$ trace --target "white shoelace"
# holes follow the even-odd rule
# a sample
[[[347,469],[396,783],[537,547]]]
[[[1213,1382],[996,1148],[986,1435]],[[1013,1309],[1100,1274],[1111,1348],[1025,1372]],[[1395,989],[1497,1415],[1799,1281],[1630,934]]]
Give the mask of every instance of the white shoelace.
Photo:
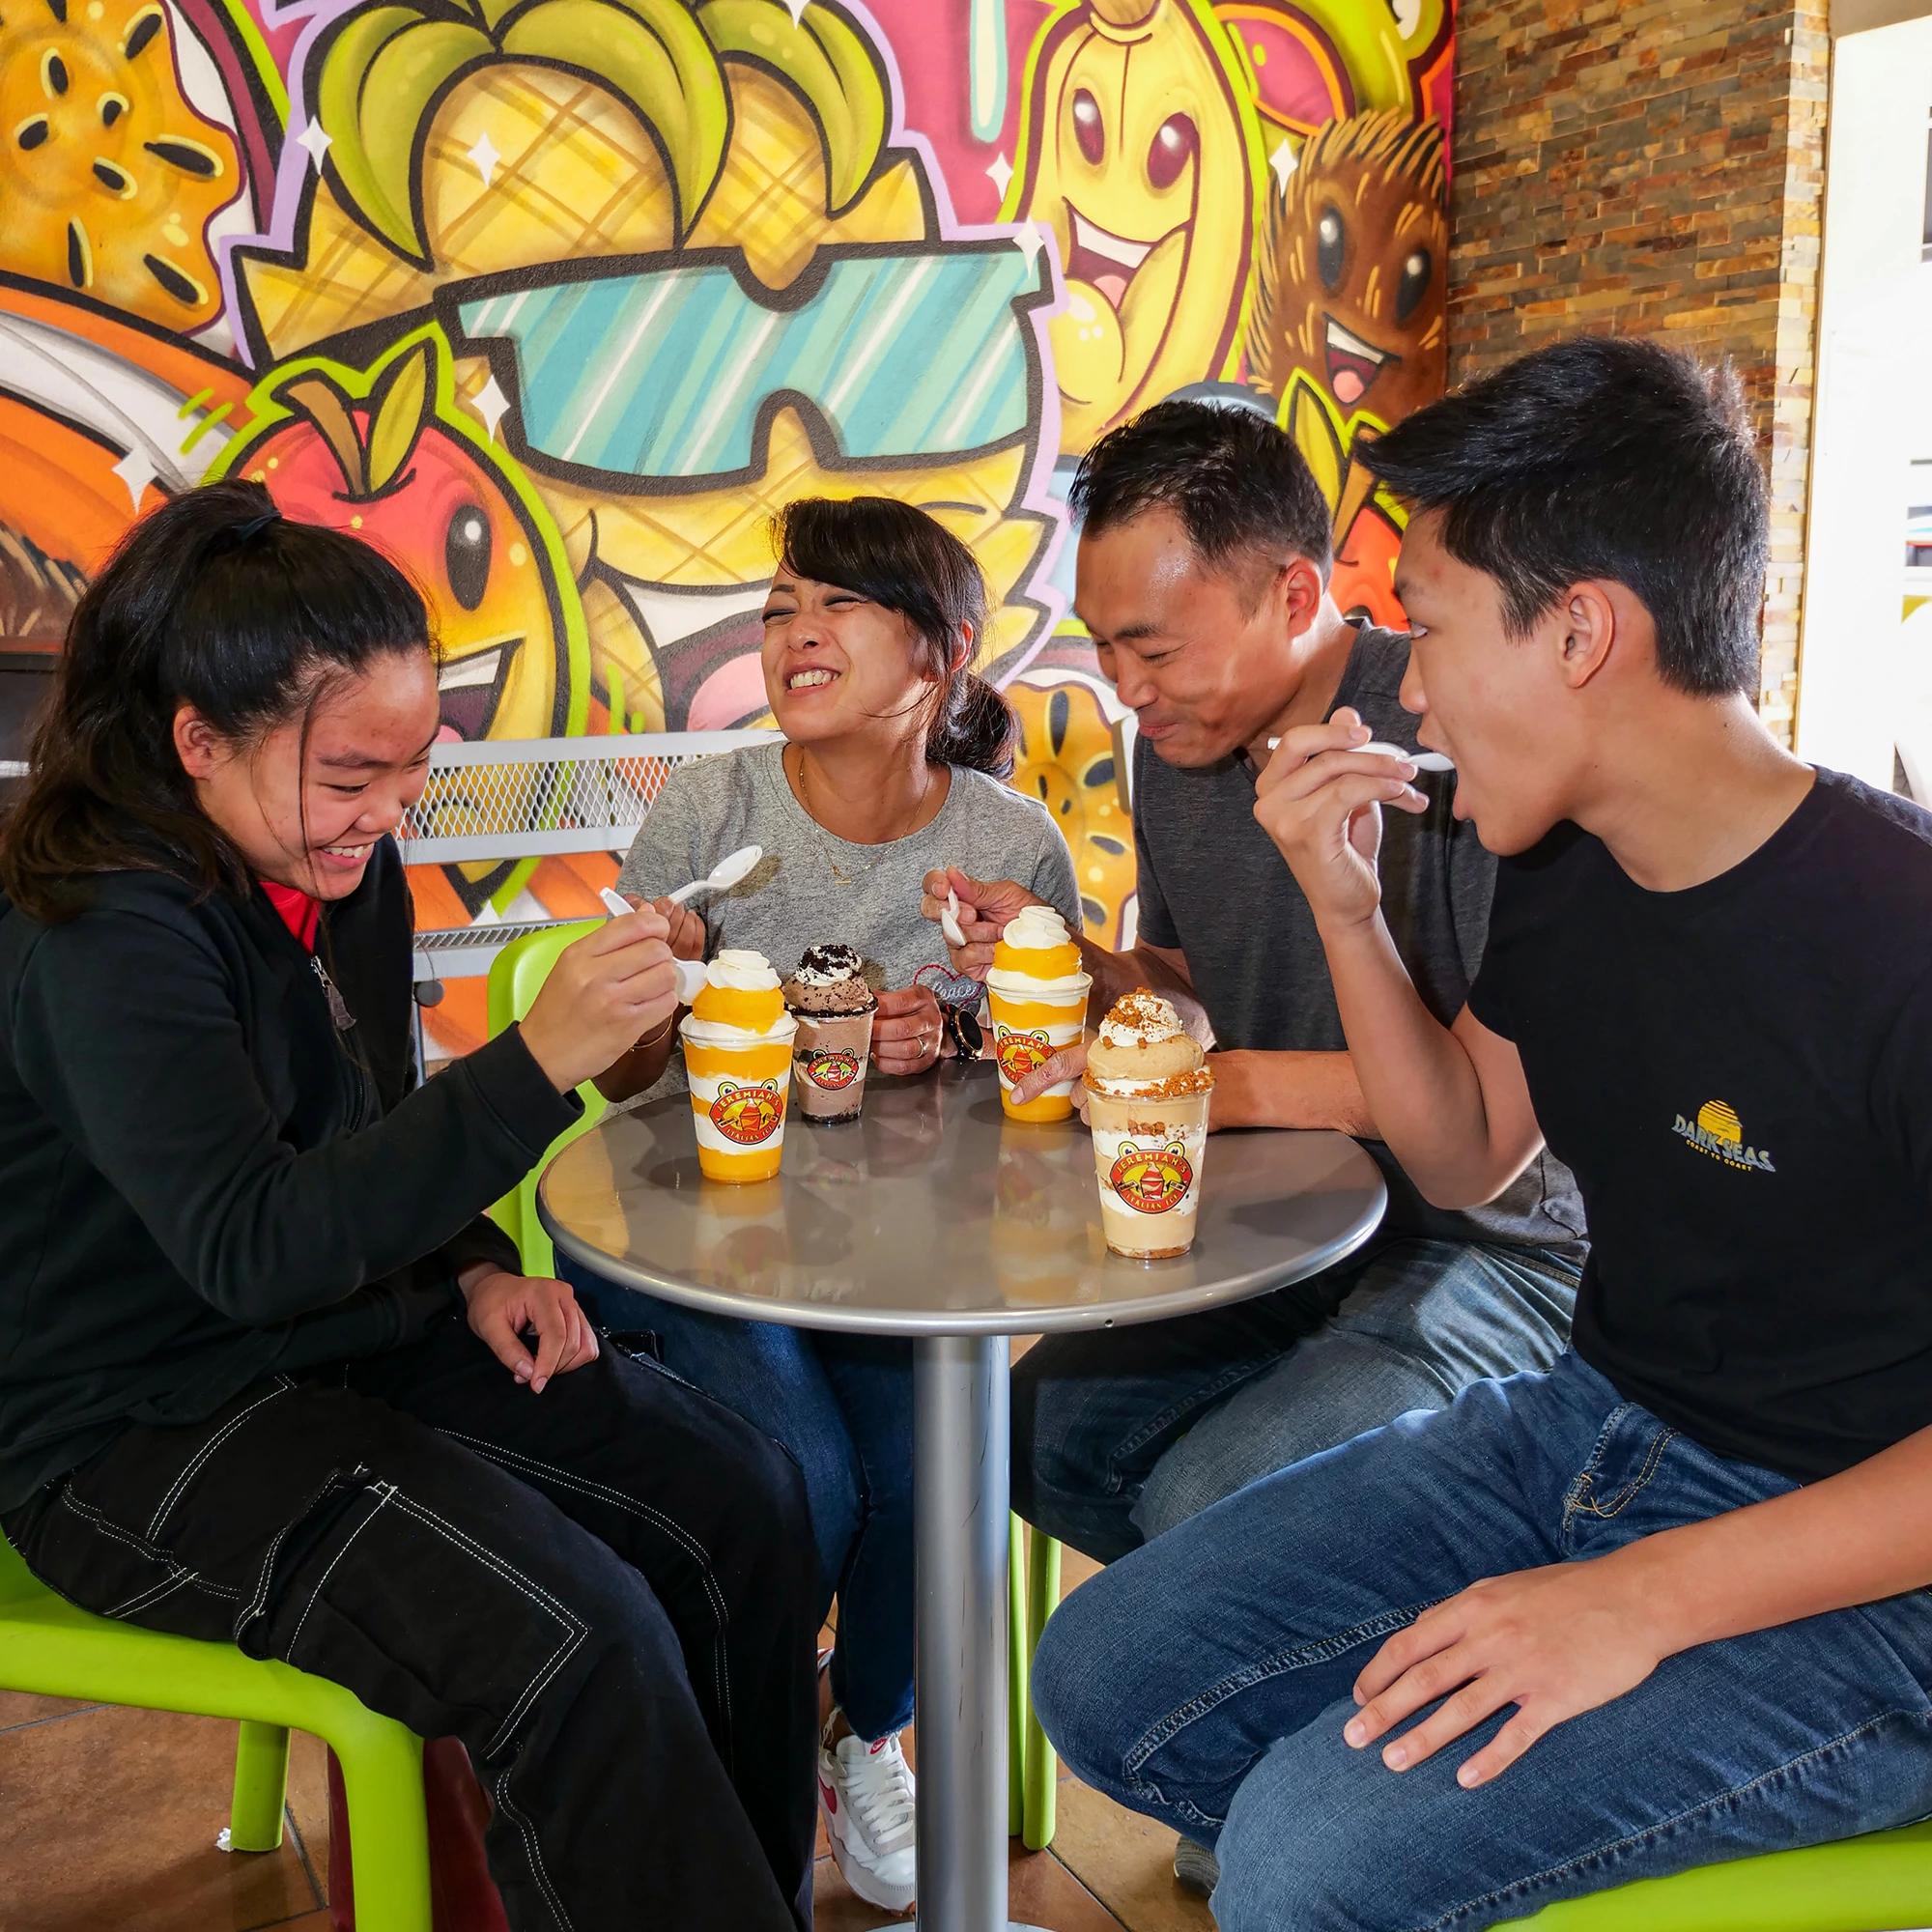
[[[898,1739],[895,1736],[875,1750],[864,1749],[844,1757],[847,1797],[872,1843],[881,1851],[891,1851],[913,1834],[916,1813],[915,1785]]]

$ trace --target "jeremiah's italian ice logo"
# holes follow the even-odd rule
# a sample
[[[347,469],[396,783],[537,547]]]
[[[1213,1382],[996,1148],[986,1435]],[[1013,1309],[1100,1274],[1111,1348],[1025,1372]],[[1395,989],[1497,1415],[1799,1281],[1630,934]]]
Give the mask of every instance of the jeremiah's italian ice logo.
[[[1179,1141],[1150,1148],[1124,1141],[1108,1174],[1108,1185],[1131,1209],[1150,1216],[1169,1211],[1182,1204],[1193,1179],[1193,1169]]]
[[[1740,1117],[1727,1103],[1712,1100],[1701,1106],[1693,1122],[1681,1114],[1675,1117],[1674,1131],[1691,1146],[1734,1168],[1776,1173],[1769,1151],[1746,1145]]]
[[[783,1118],[783,1102],[775,1080],[755,1086],[738,1086],[728,1082],[721,1083],[709,1111],[709,1119],[721,1135],[738,1146],[751,1147],[764,1143],[776,1131]]]
[[[857,1076],[859,1064],[857,1054],[844,1050],[820,1050],[811,1053],[806,1061],[806,1074],[812,1084],[823,1090],[838,1091],[849,1087]]]
[[[1015,1085],[1051,1059],[1053,1050],[1045,1031],[1037,1030],[1024,1033],[999,1026],[996,1030],[996,1059],[1000,1069],[1009,1083]]]

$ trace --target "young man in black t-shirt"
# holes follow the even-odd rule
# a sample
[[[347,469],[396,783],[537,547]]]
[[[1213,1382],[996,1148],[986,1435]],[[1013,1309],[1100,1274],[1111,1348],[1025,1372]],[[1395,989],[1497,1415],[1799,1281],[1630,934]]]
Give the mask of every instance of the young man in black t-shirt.
[[[1463,1010],[1444,1027],[1414,992],[1381,921],[1379,809],[1421,810],[1411,766],[1356,750],[1370,735],[1348,713],[1285,734],[1255,805],[1314,908],[1364,1099],[1409,1178],[1439,1206],[1487,1201],[1546,1143],[1577,1173],[1593,1235],[1570,1352],[1551,1370],[1489,1383],[1250,1487],[1116,1565],[1073,1596],[1046,1631],[1035,1677],[1041,1716],[1079,1774],[1131,1805],[1219,1842],[1222,1932],[1294,1925],[1474,1930],[1567,1896],[1752,1852],[1817,1842],[1932,1814],[1932,814],[1784,753],[1752,715],[1767,526],[1764,484],[1735,380],[1642,341],[1580,340],[1531,355],[1398,426],[1368,458],[1412,510],[1397,582],[1415,633],[1405,700],[1458,767],[1456,809],[1501,858],[1487,954]]]

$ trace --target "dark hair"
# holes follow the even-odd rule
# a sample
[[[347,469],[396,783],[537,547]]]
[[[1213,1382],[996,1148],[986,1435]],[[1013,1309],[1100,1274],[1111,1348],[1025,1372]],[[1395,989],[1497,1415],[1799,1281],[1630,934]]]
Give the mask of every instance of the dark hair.
[[[1582,337],[1529,354],[1408,417],[1364,449],[1362,460],[1396,493],[1421,510],[1443,510],[1442,541],[1452,556],[1496,580],[1508,634],[1520,638],[1577,582],[1593,578],[1620,582],[1641,600],[1654,621],[1659,675],[1677,689],[1702,696],[1755,692],[1759,660],[1758,623],[1768,560],[1767,487],[1736,372],[1641,339]]]
[[[201,891],[249,891],[253,881],[244,860],[202,810],[172,737],[177,708],[186,702],[227,738],[243,745],[312,708],[326,682],[388,654],[432,648],[424,600],[396,566],[357,537],[283,518],[260,484],[235,480],[205,485],[180,495],[135,524],[73,610],[50,705],[32,741],[27,790],[0,832],[0,884],[16,906],[49,923],[75,916],[86,905],[88,875],[120,869],[170,870]]]
[[[953,663],[963,630],[969,629],[976,648],[983,639],[988,616],[984,580],[970,549],[929,514],[895,498],[864,496],[850,498],[808,497],[789,502],[773,521],[774,551],[784,566],[815,582],[838,584],[906,619],[920,643],[923,668],[938,684],[927,730],[926,758],[1008,778],[1012,773],[1018,722],[1007,700],[985,680]]]
[[[1156,507],[1168,508],[1180,522],[1197,555],[1216,567],[1239,564],[1259,554],[1273,567],[1289,554],[1314,563],[1325,583],[1332,566],[1332,511],[1293,439],[1256,410],[1174,398],[1156,405],[1101,437],[1081,461],[1067,498],[1074,517],[1092,534],[1119,526]]]

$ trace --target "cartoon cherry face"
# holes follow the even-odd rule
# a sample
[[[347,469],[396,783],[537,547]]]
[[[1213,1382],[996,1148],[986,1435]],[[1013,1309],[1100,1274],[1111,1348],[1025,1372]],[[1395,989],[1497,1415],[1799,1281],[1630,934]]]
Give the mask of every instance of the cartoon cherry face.
[[[1183,1202],[1193,1179],[1193,1170],[1180,1142],[1173,1142],[1161,1148],[1144,1148],[1125,1141],[1109,1172],[1108,1184],[1125,1205],[1139,1213],[1152,1215],[1171,1211]]]
[[[1053,1050],[1045,1031],[1038,1030],[1023,1033],[1002,1027],[996,1029],[995,1056],[1001,1071],[1010,1084],[1017,1084],[1052,1057]]]
[[[820,1050],[810,1055],[806,1065],[807,1077],[816,1086],[827,1091],[838,1091],[850,1086],[857,1076],[859,1068],[858,1056],[852,1052],[841,1050]]]
[[[737,1146],[753,1147],[767,1141],[781,1123],[784,1108],[777,1081],[768,1081],[756,1086],[740,1086],[722,1081],[708,1114],[712,1123],[724,1137]]]
[[[234,468],[264,482],[279,505],[297,517],[353,530],[402,562],[428,596],[439,642],[442,739],[525,738],[559,731],[564,726],[563,689],[556,650],[558,593],[548,555],[495,454],[459,435],[438,411],[439,373],[446,369],[447,351],[426,338],[381,369],[365,397],[354,396],[319,368],[292,375],[272,392],[286,417],[250,443]]]

